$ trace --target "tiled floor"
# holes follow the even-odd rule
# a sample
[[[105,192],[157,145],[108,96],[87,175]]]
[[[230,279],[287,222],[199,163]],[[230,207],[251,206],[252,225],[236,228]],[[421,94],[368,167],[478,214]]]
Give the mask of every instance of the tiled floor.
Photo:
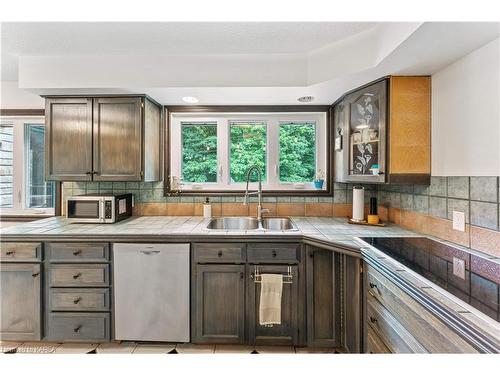
[[[234,345],[205,345],[183,344],[165,344],[143,343],[128,342],[99,344],[95,343],[66,343],[62,344],[58,343],[40,342],[23,342],[1,341],[0,348],[2,353],[11,354],[211,354],[215,353],[224,354],[295,354],[318,353],[325,354],[342,353],[342,349],[326,348],[304,348],[289,346],[258,346]]]

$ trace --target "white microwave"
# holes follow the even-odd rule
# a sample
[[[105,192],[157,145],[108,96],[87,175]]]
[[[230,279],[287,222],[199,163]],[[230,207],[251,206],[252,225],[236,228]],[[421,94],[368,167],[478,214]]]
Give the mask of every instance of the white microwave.
[[[133,196],[131,193],[119,194],[90,194],[74,196],[67,199],[66,204],[66,216],[68,220],[74,223],[114,223],[125,219],[132,216],[133,200]]]

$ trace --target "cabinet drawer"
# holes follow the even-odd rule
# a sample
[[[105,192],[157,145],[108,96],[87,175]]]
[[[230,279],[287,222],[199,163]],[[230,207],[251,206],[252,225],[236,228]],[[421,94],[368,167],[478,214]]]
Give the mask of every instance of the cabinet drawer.
[[[369,326],[368,327],[367,332],[367,336],[366,353],[373,354],[385,354],[392,353],[390,350],[384,343],[373,329]]]
[[[49,292],[49,306],[51,311],[110,311],[110,297],[108,288],[96,289],[58,288],[51,288]]]
[[[4,262],[12,261],[19,262],[28,262],[39,261],[41,258],[41,252],[42,244],[38,242],[34,243],[26,242],[2,242],[0,245],[0,260]]]
[[[298,263],[300,256],[300,244],[248,244],[247,250],[248,262],[253,263]]]
[[[48,316],[47,341],[92,341],[101,342],[110,340],[110,317],[109,313],[50,313]]]
[[[193,245],[194,259],[195,263],[241,263],[245,262],[245,256],[244,251],[245,245],[236,243],[235,244],[229,243],[199,243]]]
[[[49,243],[47,245],[48,257],[51,262],[105,262],[109,261],[109,243]]]
[[[381,340],[389,349],[392,353],[425,353],[427,352],[411,334],[379,303],[373,300],[367,300],[367,321],[368,327],[374,331]]]
[[[412,336],[416,338],[421,345],[429,352],[434,353],[458,353],[467,352],[478,353],[475,349],[444,323],[388,279],[372,267],[368,266],[367,271],[367,297],[368,301],[375,301],[380,303]]]
[[[90,287],[109,286],[109,265],[105,264],[88,264],[84,265],[62,264],[54,264],[50,266],[49,275],[50,287],[86,286]]]

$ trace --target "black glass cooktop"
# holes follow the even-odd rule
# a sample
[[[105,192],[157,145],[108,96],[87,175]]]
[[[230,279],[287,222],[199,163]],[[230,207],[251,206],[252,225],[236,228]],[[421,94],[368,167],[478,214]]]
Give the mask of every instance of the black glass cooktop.
[[[499,264],[474,255],[455,247],[423,237],[403,237],[389,238],[363,237],[361,239],[449,292],[494,319],[500,321],[499,295],[500,291],[500,275],[498,271]],[[466,266],[465,279],[453,275],[453,258],[458,258],[464,260]],[[470,270],[473,263],[473,271]]]

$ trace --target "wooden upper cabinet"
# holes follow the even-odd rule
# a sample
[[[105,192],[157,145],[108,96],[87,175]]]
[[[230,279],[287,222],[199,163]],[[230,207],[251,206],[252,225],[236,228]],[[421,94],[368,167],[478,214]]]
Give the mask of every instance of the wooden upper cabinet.
[[[94,181],[120,181],[127,180],[134,181],[141,180],[141,173],[143,173],[141,158],[142,148],[141,122],[142,98],[96,98],[94,102],[94,169]]]
[[[333,105],[333,125],[335,137],[334,157],[335,161],[335,182],[386,183],[405,183],[430,184],[431,136],[431,78],[427,76],[391,76],[373,82],[347,93]]]
[[[47,131],[46,174],[48,180],[81,181],[159,181],[162,175],[162,151],[161,106],[144,96],[122,96],[120,97],[89,97],[85,98],[51,97],[46,98],[46,121]]]
[[[52,180],[91,181],[92,175],[92,99],[83,98],[46,99],[46,179]]]

